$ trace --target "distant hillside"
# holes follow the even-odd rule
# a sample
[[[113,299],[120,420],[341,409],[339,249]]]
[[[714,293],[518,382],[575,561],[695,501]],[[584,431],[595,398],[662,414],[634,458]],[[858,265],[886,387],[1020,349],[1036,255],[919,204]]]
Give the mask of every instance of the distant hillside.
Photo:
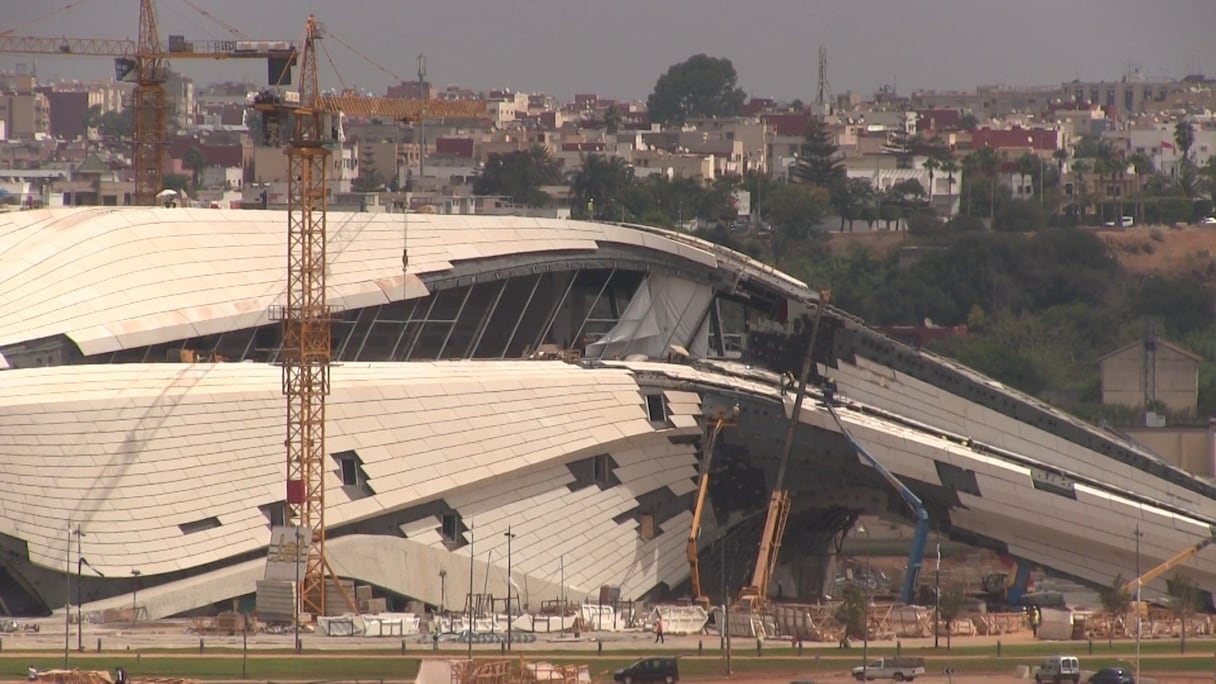
[[[1187,228],[1139,227],[1128,230],[1097,230],[1097,234],[1107,245],[1122,267],[1130,272],[1144,274],[1155,273],[1176,275],[1191,274],[1207,282],[1216,284],[1216,227],[1192,226]],[[877,256],[888,254],[910,240],[907,232],[876,231],[855,233],[832,233],[829,241],[833,251],[858,246]]]

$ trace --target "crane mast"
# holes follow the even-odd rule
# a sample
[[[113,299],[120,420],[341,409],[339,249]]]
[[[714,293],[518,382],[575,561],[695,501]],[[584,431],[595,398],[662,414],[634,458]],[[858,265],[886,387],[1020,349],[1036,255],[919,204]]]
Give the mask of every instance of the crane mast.
[[[214,41],[186,42],[182,36],[171,36],[167,50],[160,42],[158,23],[154,0],[140,0],[138,40],[23,36],[0,32],[0,54],[50,54],[62,56],[114,56],[117,80],[135,83],[131,104],[133,114],[132,163],[134,174],[134,203],[138,205],[155,205],[157,195],[163,187],[163,175],[168,156],[167,97],[164,85],[168,77],[169,59],[269,59],[273,79],[280,78],[294,54],[294,47],[284,41]]]
[[[320,36],[316,18],[309,15],[299,56],[299,103],[289,109],[294,116],[293,134],[285,150],[288,162],[288,251],[286,303],[272,312],[281,320],[282,342],[281,348],[282,390],[286,400],[287,515],[291,524],[300,528],[308,540],[304,572],[298,592],[302,613],[326,614],[326,579],[333,576],[325,554],[325,505],[326,399],[330,385],[332,311],[326,300],[327,200],[327,174],[330,152],[324,137],[324,113],[316,108],[319,97],[315,42]],[[335,581],[349,608],[355,612],[354,599]]]
[[[161,58],[157,21],[153,0],[141,0],[136,63],[136,84],[133,95],[134,126],[132,163],[135,176],[135,203],[142,205],[154,204],[156,195],[162,188],[162,176],[167,156],[166,95],[164,84],[167,77],[165,61]]]

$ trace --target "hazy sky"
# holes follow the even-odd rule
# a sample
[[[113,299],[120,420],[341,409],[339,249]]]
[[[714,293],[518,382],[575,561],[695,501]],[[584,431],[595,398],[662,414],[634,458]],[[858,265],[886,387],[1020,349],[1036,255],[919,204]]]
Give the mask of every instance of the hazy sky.
[[[1216,25],[1216,0],[618,0],[192,0],[195,4],[254,39],[296,39],[309,12],[314,12],[330,32],[394,74],[415,79],[417,53],[427,54],[428,78],[439,87],[454,83],[475,89],[501,87],[550,93],[565,100],[580,91],[623,100],[643,99],[670,65],[700,52],[733,60],[742,86],[751,96],[812,99],[816,90],[818,46],[827,47],[831,90],[870,93],[883,84],[894,84],[902,94],[917,88],[971,89],[980,84],[1055,85],[1070,79],[1117,79],[1134,65],[1151,77],[1175,77],[1198,71],[1216,76],[1216,46],[1210,36]],[[138,0],[0,0],[0,30],[22,35],[135,38],[138,20]],[[161,38],[179,32],[190,38],[230,39],[234,36],[181,0],[159,0]],[[325,42],[342,81],[381,93],[395,79],[332,39]],[[198,81],[249,79],[262,84],[266,68],[258,61],[196,64],[181,60],[175,67]],[[111,59],[37,57],[39,77],[112,78]],[[322,53],[319,63],[324,88],[340,86],[333,67]],[[30,56],[0,55],[0,70],[36,59]],[[33,20],[69,3],[76,6],[38,22]]]

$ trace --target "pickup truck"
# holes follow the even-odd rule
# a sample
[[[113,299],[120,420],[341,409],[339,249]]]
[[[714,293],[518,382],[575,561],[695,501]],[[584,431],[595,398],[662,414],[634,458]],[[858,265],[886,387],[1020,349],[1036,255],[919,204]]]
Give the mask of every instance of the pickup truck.
[[[924,660],[920,658],[903,657],[905,658],[883,658],[871,660],[863,666],[854,667],[852,671],[853,677],[859,681],[866,681],[880,679],[892,679],[896,681],[911,681],[925,673]]]

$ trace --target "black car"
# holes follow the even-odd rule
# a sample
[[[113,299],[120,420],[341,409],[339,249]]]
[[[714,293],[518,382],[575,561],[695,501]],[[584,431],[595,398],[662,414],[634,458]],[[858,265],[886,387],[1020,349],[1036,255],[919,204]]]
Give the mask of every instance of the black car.
[[[673,684],[679,681],[678,663],[676,658],[664,657],[660,658],[648,658],[640,660],[614,674],[614,681],[626,684]]]
[[[1126,669],[1118,667],[1102,668],[1094,673],[1088,680],[1089,684],[1135,684],[1135,680],[1133,674]]]

